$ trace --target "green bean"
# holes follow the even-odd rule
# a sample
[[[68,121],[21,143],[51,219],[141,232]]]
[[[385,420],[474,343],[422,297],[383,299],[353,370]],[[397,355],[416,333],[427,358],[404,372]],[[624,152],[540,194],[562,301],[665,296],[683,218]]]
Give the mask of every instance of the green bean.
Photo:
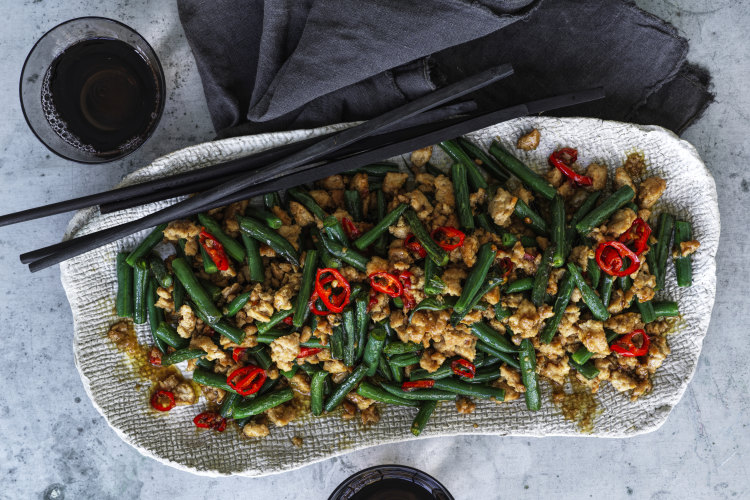
[[[487,367],[481,370],[477,370],[473,378],[467,380],[468,383],[475,384],[479,384],[491,382],[496,380],[500,378],[499,365]]]
[[[148,264],[153,276],[160,286],[167,288],[173,284],[173,278],[169,273],[163,260],[158,255],[150,254],[147,259]]]
[[[556,195],[551,204],[552,232],[551,234],[554,245],[554,253],[552,259],[552,266],[556,268],[560,267],[565,263],[565,259],[567,252],[566,247],[567,243],[566,234],[566,217],[563,198]]]
[[[471,332],[482,342],[500,352],[509,353],[518,353],[518,348],[513,344],[503,335],[490,326],[482,322],[477,322],[471,325]]]
[[[578,266],[573,263],[568,263],[567,266],[570,273],[576,286],[580,291],[584,302],[590,310],[595,319],[602,321],[607,320],[610,316],[609,312],[595,292],[585,281]]]
[[[461,147],[454,141],[449,140],[439,143],[440,148],[445,152],[456,162],[463,164],[466,168],[467,178],[473,192],[481,188],[486,190],[488,186],[487,182],[477,167],[477,165]]]
[[[264,345],[261,349],[254,352],[253,355],[258,365],[265,370],[268,370],[273,363],[269,355],[265,346]]]
[[[583,364],[576,363],[573,359],[569,359],[568,362],[569,366],[577,371],[587,379],[593,379],[597,377],[600,371],[596,367],[592,359]]]
[[[240,419],[255,415],[257,415],[293,399],[293,391],[289,387],[276,392],[271,393],[238,403],[234,408],[233,415],[234,419]]]
[[[653,302],[652,305],[654,313],[656,317],[670,317],[679,316],[679,308],[677,302],[669,301],[664,301],[660,302]]]
[[[587,264],[587,273],[591,281],[591,288],[597,288],[599,284],[601,277],[601,269],[598,264],[594,258],[589,258]]]
[[[344,338],[343,329],[340,325],[333,327],[332,335],[329,340],[331,352],[331,357],[338,360],[342,359],[343,355],[344,347]]]
[[[362,221],[363,217],[363,213],[362,200],[359,191],[355,190],[344,190],[344,196],[345,206],[347,211],[351,216],[354,222]]]
[[[156,326],[155,335],[158,338],[164,343],[178,350],[183,349],[189,344],[189,339],[180,337],[176,330],[170,325],[164,321],[162,321]]]
[[[215,361],[208,361],[205,357],[203,358],[197,358],[196,361],[196,367],[205,370],[210,371],[208,372],[213,373],[213,370],[216,363]]]
[[[600,291],[600,299],[604,307],[609,307],[613,286],[615,281],[615,277],[606,273],[602,281]]]
[[[446,172],[429,162],[427,162],[424,166],[426,172],[436,177],[443,175],[443,176],[447,175]]]
[[[412,353],[407,353],[403,354],[394,355],[388,358],[388,361],[391,366],[401,368],[419,363],[420,359],[419,355]]]
[[[388,227],[397,223],[398,220],[407,208],[408,205],[401,203],[382,218],[380,220],[372,229],[362,235],[354,242],[354,246],[359,249],[363,250],[372,244],[382,235],[387,235]]]
[[[268,322],[260,323],[256,322],[257,329],[259,334],[265,333],[267,332],[283,321],[283,320],[292,315],[293,311],[292,308],[288,310],[284,310],[278,311],[273,314]]]
[[[280,371],[280,372],[285,378],[290,379],[294,377],[299,368],[299,365],[295,364],[294,364],[290,370],[286,371]]]
[[[294,187],[287,190],[287,194],[302,205],[316,217],[321,220],[325,219],[327,215],[325,211],[322,209],[311,195],[301,187]]]
[[[445,283],[437,273],[438,271],[438,265],[429,257],[425,259],[425,276],[424,293],[427,295],[440,295],[445,289]]]
[[[490,346],[480,341],[476,345],[476,349],[480,351],[484,352],[499,359],[510,366],[516,369],[520,369],[520,365],[518,359],[512,354],[503,352],[493,348]]]
[[[368,369],[367,365],[361,364],[340,384],[326,402],[324,408],[326,412],[330,412],[341,403],[345,396],[350,392],[363,380]]]
[[[531,300],[535,307],[540,307],[544,304],[550,273],[552,268],[555,251],[555,246],[548,246],[543,255],[534,277],[531,295]]]
[[[383,352],[387,355],[391,356],[393,355],[406,354],[420,351],[424,349],[423,345],[412,342],[391,342],[383,348]]]
[[[295,266],[299,266],[299,255],[290,242],[276,232],[254,219],[238,216],[241,231],[251,237],[271,247],[277,253]]]
[[[311,390],[310,389],[311,398],[310,402],[311,406],[311,412],[317,416],[322,414],[323,408],[323,403],[325,387],[325,384],[328,377],[328,372],[322,370],[313,374],[310,382]]]
[[[579,234],[586,236],[596,227],[600,225],[612,215],[617,210],[627,203],[636,195],[630,186],[626,185],[616,191],[597,207],[593,209],[576,223],[575,227]]]
[[[255,397],[257,397],[270,392],[281,379],[280,377],[275,378],[277,379],[272,379],[268,377],[259,390],[255,393]]]
[[[147,318],[147,299],[146,295],[147,284],[149,279],[148,266],[145,259],[138,259],[134,265],[133,294],[134,301],[133,320],[135,324],[142,324],[146,322]]]
[[[494,398],[501,401],[504,400],[505,392],[503,389],[486,386],[469,384],[469,383],[453,379],[448,378],[435,380],[434,388],[452,392],[460,395],[485,399]]]
[[[246,253],[244,248],[235,240],[226,234],[221,228],[220,224],[206,214],[201,213],[197,216],[200,223],[210,235],[214,237],[221,244],[228,255],[238,263],[242,263],[244,261]]]
[[[677,282],[678,286],[683,287],[688,287],[692,285],[692,264],[690,256],[682,257],[681,252],[680,243],[692,240],[692,228],[689,222],[678,220],[674,222],[674,252],[673,260],[676,272]]]
[[[349,239],[347,234],[338,218],[334,216],[327,216],[323,221],[324,231],[329,240],[337,242],[344,246],[349,246]]]
[[[438,401],[425,401],[420,404],[418,412],[411,425],[411,431],[414,436],[419,436],[423,430],[436,407]]]
[[[532,411],[538,411],[541,406],[541,400],[536,369],[536,354],[532,343],[530,339],[523,339],[521,343],[521,351],[519,356],[519,360],[521,368],[522,381],[526,390],[524,394],[527,408]]]
[[[587,197],[575,213],[571,219],[570,224],[572,226],[574,226],[585,216],[593,209],[601,194],[601,191],[592,191]]]
[[[304,342],[300,342],[300,347],[317,348],[330,349],[330,344],[322,344],[320,339],[311,336],[310,340]]]
[[[209,274],[213,274],[218,272],[218,268],[217,266],[204,247],[200,244],[200,250],[204,271]]]
[[[292,323],[295,328],[301,328],[303,325],[309,313],[309,303],[311,296],[317,268],[317,262],[318,254],[316,250],[307,250],[304,262],[302,278],[299,291],[297,295],[293,311],[293,319]]]
[[[410,371],[409,380],[413,381],[417,380],[430,379],[438,380],[439,379],[451,377],[453,374],[450,364],[451,365],[453,359],[449,359],[444,362],[436,371],[430,372],[424,369],[417,369]]]
[[[310,229],[310,234],[315,247],[318,252],[321,263],[324,267],[338,269],[341,265],[341,261],[332,256],[330,252],[326,248],[323,243],[323,238],[320,232],[315,226]]]
[[[263,197],[264,201],[264,206],[267,210],[271,210],[275,207],[279,207],[282,205],[280,197],[277,192],[266,193]]]
[[[198,278],[198,281],[201,285],[206,291],[213,301],[218,300],[221,296],[221,292],[222,288],[216,285],[212,281],[201,278]]]
[[[117,254],[117,277],[118,283],[116,301],[116,309],[118,317],[132,317],[134,304],[133,299],[134,286],[133,282],[134,278],[133,268],[127,264],[126,259],[128,255],[125,251]]]
[[[391,370],[387,363],[385,356],[381,353],[376,373],[382,377],[385,381],[392,382],[393,378]]]
[[[557,194],[555,188],[501,146],[497,141],[493,141],[488,151],[509,171],[535,192],[550,200]]]
[[[160,323],[165,319],[163,310],[155,306],[157,299],[156,289],[157,285],[155,280],[149,279],[147,283],[146,298],[148,319],[153,342],[162,354],[167,353],[167,344],[156,335],[156,331]]]
[[[652,250],[654,257],[655,268],[651,269],[651,273],[655,275],[656,279],[656,290],[660,290],[664,288],[665,282],[667,257],[668,258],[674,222],[674,218],[671,214],[665,213],[660,213],[658,221],[657,242],[655,246]]]
[[[172,261],[172,267],[178,280],[182,283],[186,291],[198,308],[205,316],[209,324],[213,325],[221,319],[221,313],[215,305],[204,288],[200,284],[187,263],[184,259],[178,257]]]
[[[495,317],[499,322],[511,316],[512,312],[508,309],[504,307],[499,303],[494,306]]]
[[[173,288],[172,297],[174,305],[174,311],[179,312],[180,308],[181,308],[185,301],[185,288],[179,280],[174,280],[173,284]]]
[[[653,322],[657,319],[652,302],[648,301],[642,302],[636,297],[636,304],[638,309],[641,316],[641,320],[646,324]]]
[[[370,320],[368,312],[369,299],[364,296],[358,296],[354,302],[356,334],[356,346],[355,361],[361,360],[364,354],[365,347],[368,340],[368,328]]]
[[[468,308],[473,298],[478,293],[497,254],[493,244],[488,242],[481,246],[477,255],[476,261],[466,281],[463,286],[461,294],[454,307],[454,313],[451,317],[451,322],[454,326],[469,312]]]
[[[382,222],[387,216],[387,205],[384,192],[380,188],[376,193],[377,217],[377,221]],[[385,255],[387,251],[388,241],[388,231],[386,230],[381,233],[374,241],[374,250],[377,255]],[[363,241],[362,245],[367,242],[369,239]],[[355,240],[355,246],[359,247]]]
[[[207,386],[219,388],[231,393],[237,393],[234,389],[229,386],[226,374],[222,374],[211,372],[203,368],[197,368],[193,373],[193,381],[199,384]]]
[[[415,407],[419,406],[418,401],[408,400],[390,393],[375,385],[363,381],[357,389],[358,394],[366,398],[380,402],[394,405]]]
[[[382,383],[381,386],[384,390],[391,394],[404,399],[416,401],[422,401],[429,400],[433,401],[450,400],[455,399],[456,395],[454,392],[437,389],[418,389],[411,391],[405,391],[400,387],[392,384]]]
[[[369,259],[352,248],[346,247],[340,244],[339,242],[323,237],[322,240],[324,246],[333,256],[363,272],[366,272],[366,267]]]
[[[252,207],[248,207],[246,213],[248,215],[256,219],[264,222],[269,228],[274,229],[279,229],[283,224],[282,219],[275,214],[264,209],[260,208]]]
[[[244,341],[245,333],[243,330],[236,327],[222,319],[212,325],[211,325],[214,330],[230,340],[236,344],[240,344]]]
[[[535,237],[528,236],[524,235],[523,234],[520,238],[521,243],[524,248],[533,248],[538,246],[538,243]]]
[[[553,309],[553,315],[545,324],[540,335],[540,341],[548,345],[552,340],[564,315],[574,288],[575,284],[571,274],[567,271],[558,288],[558,292]]]
[[[248,267],[250,274],[250,280],[256,282],[263,282],[265,279],[265,270],[262,258],[260,254],[258,242],[244,233],[242,233],[241,236],[245,250]]]
[[[501,240],[501,245],[506,248],[511,247],[518,241],[518,237],[507,231],[501,229],[491,221],[487,213],[480,213],[475,218],[478,226],[489,233],[497,235]]]
[[[177,350],[170,354],[162,357],[161,366],[169,366],[180,362],[205,356],[206,352],[201,349],[191,349],[187,348],[185,349]]]
[[[546,235],[550,232],[547,223],[541,216],[522,200],[518,199],[514,208],[514,215],[520,219],[536,233],[542,235]]]
[[[471,159],[476,164],[483,168],[486,172],[496,179],[501,183],[505,183],[510,177],[510,173],[493,158],[488,155],[481,147],[463,137],[460,137],[456,140],[461,147]]]
[[[509,283],[504,287],[504,291],[506,294],[519,293],[533,289],[533,277],[526,277],[514,281]]]
[[[356,335],[355,314],[352,306],[347,306],[342,313],[341,322],[343,328],[344,336],[344,340],[343,363],[347,366],[353,366],[356,352],[356,348],[355,344],[356,340]]]
[[[453,185],[456,207],[456,211],[458,215],[459,222],[461,227],[466,230],[474,229],[474,220],[470,200],[467,177],[466,166],[461,163],[454,163],[451,167],[451,177]],[[420,240],[423,246],[425,243]]]
[[[363,362],[368,368],[365,375],[371,377],[376,373],[385,341],[386,337],[386,333],[385,329],[381,327],[377,327],[369,333],[368,340],[363,355]]]
[[[354,171],[356,173],[364,173],[372,176],[379,177],[383,177],[389,173],[397,173],[400,171],[398,165],[394,163],[386,162],[379,162],[377,163],[370,164],[359,168]]]
[[[224,418],[231,418],[235,405],[241,401],[242,401],[243,397],[238,394],[234,393],[230,393],[226,395],[220,407],[219,412],[220,416]]]
[[[244,306],[249,300],[252,293],[253,292],[249,291],[240,294],[235,297],[226,307],[224,311],[224,315],[228,317],[234,317]]]
[[[131,267],[135,266],[137,261],[150,253],[154,248],[157,245],[163,240],[163,232],[167,225],[166,223],[158,226],[127,256],[126,261]]]
[[[432,259],[436,265],[443,266],[448,263],[449,257],[448,253],[438,245],[431,237],[419,219],[415,211],[411,208],[407,208],[403,213],[406,220],[411,229],[411,231],[426,251],[428,257]]]
[[[585,365],[593,355],[585,346],[582,346],[572,354],[571,354],[570,358],[575,364],[580,365]],[[619,334],[610,330],[605,330],[606,336],[606,341],[609,346],[613,341],[619,337]]]

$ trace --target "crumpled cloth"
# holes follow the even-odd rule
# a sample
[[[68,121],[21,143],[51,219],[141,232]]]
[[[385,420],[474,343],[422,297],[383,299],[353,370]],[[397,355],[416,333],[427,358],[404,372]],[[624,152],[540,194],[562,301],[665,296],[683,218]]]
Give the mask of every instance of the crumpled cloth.
[[[552,95],[600,85],[606,87],[607,99],[558,111],[558,116],[586,116],[663,126],[679,133],[697,118],[712,100],[707,72],[687,62],[688,43],[673,26],[624,0],[246,0],[178,0],[179,14],[199,70],[213,123],[220,137],[311,127],[373,117],[441,86],[488,67],[509,61],[517,73],[470,96],[480,108],[494,109]]]

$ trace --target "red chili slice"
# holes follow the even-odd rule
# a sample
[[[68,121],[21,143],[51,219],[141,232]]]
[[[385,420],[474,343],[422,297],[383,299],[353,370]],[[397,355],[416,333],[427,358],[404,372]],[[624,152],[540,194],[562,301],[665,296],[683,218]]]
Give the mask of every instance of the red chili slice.
[[[313,291],[309,304],[309,308],[312,313],[318,316],[326,316],[329,314],[331,314],[330,311],[323,309],[317,309],[317,301],[320,299],[316,291]]]
[[[369,297],[369,301],[367,309],[368,312],[372,309],[377,302],[377,300],[378,292],[375,290],[371,288],[370,291]]]
[[[344,217],[341,221],[344,229],[350,239],[356,239],[361,235],[361,231],[359,230],[351,219]]]
[[[232,359],[236,362],[234,363],[239,363],[241,362],[244,355],[247,350],[246,348],[237,347],[232,350]]]
[[[453,227],[445,226],[434,229],[431,233],[431,238],[442,248],[447,251],[451,251],[462,246],[464,243],[465,237],[465,233]],[[459,239],[456,243],[454,239]]]
[[[371,273],[368,278],[372,289],[385,294],[391,297],[400,297],[403,291],[403,286],[397,277],[389,273],[382,271],[379,272]]]
[[[265,370],[259,367],[253,365],[249,365],[237,369],[233,371],[228,375],[227,380],[228,385],[238,393],[243,396],[251,395],[258,391],[265,381],[267,377]]]
[[[427,253],[426,251],[419,241],[418,241],[413,233],[409,233],[406,238],[404,244],[405,248],[417,254],[421,258],[426,257]]]
[[[461,358],[454,360],[451,364],[451,369],[455,374],[465,378],[472,379],[474,378],[476,370],[475,365],[466,359]]]
[[[638,255],[622,243],[617,241],[607,241],[600,244],[597,249],[595,254],[596,262],[603,271],[610,275],[620,277],[630,275],[638,269],[641,263]],[[627,258],[630,262],[629,266],[625,267],[625,262]]]
[[[301,346],[299,354],[295,357],[298,358],[304,358],[315,355],[323,350],[322,348],[316,348],[302,347]]]
[[[501,259],[499,266],[502,271],[503,284],[507,281],[515,266],[512,261],[509,257],[506,257]]]
[[[214,263],[219,271],[226,271],[229,267],[229,261],[222,244],[212,235],[205,230],[205,228],[202,228],[199,236],[199,241],[201,245],[206,251]]]
[[[404,391],[410,392],[417,389],[426,389],[433,388],[435,383],[434,379],[422,379],[424,380],[411,381],[403,382],[401,389]]]
[[[413,275],[410,271],[403,271],[398,274],[398,278],[401,283],[402,287],[402,299],[404,304],[404,308],[408,310],[413,309],[416,305],[416,300],[411,292],[412,279]]]
[[[292,316],[288,316],[282,320],[282,324],[283,323],[288,326],[292,326],[293,325],[293,321]]]
[[[199,428],[207,428],[216,430],[219,432],[223,432],[226,427],[226,419],[214,412],[204,412],[197,415],[193,420],[194,424]]]
[[[315,283],[315,287],[318,297],[330,313],[340,313],[349,302],[351,293],[351,288],[349,283],[341,274],[338,270],[330,268],[322,268],[317,270]],[[327,289],[326,285],[332,285]],[[342,290],[335,294],[336,290]],[[334,281],[336,286],[334,287]]]
[[[592,178],[587,176],[576,173],[569,165],[570,165],[576,161],[578,153],[576,149],[570,148],[562,148],[554,152],[549,157],[549,163],[560,171],[569,179],[578,186],[591,186],[593,182]]]
[[[625,357],[636,357],[648,354],[650,343],[650,339],[643,329],[637,329],[632,332],[621,337],[613,344],[610,347],[611,350]],[[638,346],[633,340],[639,337],[641,339]]]
[[[648,246],[648,240],[652,232],[651,228],[642,218],[638,217],[634,221],[629,229],[619,236],[618,241],[624,244],[633,246],[633,250],[636,254],[641,255],[645,251]]]
[[[165,412],[170,410],[175,407],[175,397],[173,392],[165,390],[159,390],[155,392],[151,398],[150,403],[153,408],[159,411]]]

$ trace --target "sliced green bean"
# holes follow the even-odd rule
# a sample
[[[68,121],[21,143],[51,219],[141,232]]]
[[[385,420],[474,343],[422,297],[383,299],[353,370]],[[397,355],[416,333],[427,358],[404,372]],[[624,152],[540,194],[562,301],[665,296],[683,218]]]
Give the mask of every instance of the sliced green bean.
[[[478,384],[491,382],[496,380],[500,378],[499,364],[494,366],[490,366],[481,370],[477,370],[473,378],[466,381],[472,384]]]
[[[425,401],[420,404],[418,413],[412,423],[411,428],[412,435],[419,436],[423,430],[436,407],[438,401]]]
[[[116,301],[116,309],[118,317],[132,317],[134,310],[134,283],[134,275],[133,268],[126,261],[128,253],[124,252],[118,253],[116,262],[118,283]]]
[[[580,365],[585,365],[593,355],[585,346],[581,346],[577,351],[571,354],[570,358],[575,364]],[[610,330],[605,330],[607,344],[610,345],[613,341],[619,337],[619,334]]]
[[[471,332],[482,342],[498,351],[506,353],[518,353],[518,348],[503,335],[490,326],[482,322],[478,322],[471,325]]]
[[[209,324],[213,325],[221,319],[222,315],[204,288],[200,284],[187,263],[184,259],[178,257],[172,261],[172,267],[178,280],[182,283],[186,291],[198,308],[205,316]]]
[[[357,393],[366,398],[374,400],[379,402],[401,406],[406,406],[415,407],[419,406],[419,402],[411,400],[408,400],[392,394],[375,385],[363,381],[357,389]]]
[[[514,281],[507,284],[504,288],[504,292],[507,294],[520,293],[526,291],[532,290],[533,286],[534,279],[531,277],[526,277]]]
[[[626,185],[616,191],[597,207],[593,209],[576,223],[575,227],[579,234],[586,236],[596,227],[600,225],[612,215],[617,210],[626,204],[636,195],[630,186]]]
[[[166,223],[158,226],[127,256],[126,261],[129,266],[134,266],[138,260],[148,255],[163,239],[163,232],[167,225]]]
[[[469,191],[467,177],[466,166],[461,163],[454,163],[451,167],[451,177],[453,185],[457,213],[460,225],[463,229],[474,229],[474,221],[472,209],[470,203]],[[420,240],[423,246],[425,243]]]
[[[520,365],[517,357],[513,354],[508,353],[497,350],[486,344],[480,341],[476,345],[476,349],[486,353],[499,359],[510,366],[516,369],[520,369]]]
[[[577,371],[587,379],[593,379],[597,377],[599,372],[594,363],[592,359],[583,364],[576,363],[572,358],[567,361],[571,368],[575,369]]]
[[[169,273],[163,260],[158,255],[150,254],[147,259],[150,270],[155,280],[158,282],[159,286],[167,288],[173,285],[173,278]]]
[[[656,317],[672,317],[679,316],[680,312],[677,302],[669,301],[662,301],[660,302],[652,302],[653,311]]]
[[[505,183],[510,177],[510,173],[480,147],[462,136],[457,139],[458,143],[475,164],[480,166],[490,175],[496,179],[501,183]]]
[[[224,418],[229,418],[233,415],[234,406],[241,401],[242,401],[243,397],[238,394],[234,393],[230,393],[226,395],[220,407],[219,412],[220,416]]]
[[[249,300],[252,293],[253,292],[249,291],[238,295],[226,306],[224,315],[228,317],[234,317],[244,306]]]
[[[235,240],[226,234],[222,229],[219,223],[206,214],[200,213],[197,218],[206,231],[222,244],[227,254],[234,260],[240,264],[244,261],[246,253],[244,248]]]
[[[611,316],[597,294],[585,281],[578,266],[573,263],[568,263],[567,265],[569,273],[570,273],[576,286],[580,291],[584,302],[591,312],[595,319],[602,321],[606,320]]]
[[[275,214],[266,210],[259,208],[252,207],[248,207],[246,214],[256,219],[263,221],[268,227],[272,229],[276,229],[280,228],[283,224],[282,219]]]
[[[201,255],[204,271],[209,274],[213,274],[218,272],[218,268],[217,266],[204,247],[201,244],[199,247]]]
[[[141,258],[137,260],[134,266],[133,281],[133,295],[134,301],[133,318],[134,324],[142,324],[146,322],[147,318],[147,285],[149,278],[147,261]]]
[[[363,295],[357,296],[354,301],[356,336],[356,345],[355,362],[361,360],[364,354],[365,347],[368,340],[368,330],[370,319],[368,312],[369,299]]]
[[[310,234],[314,245],[319,254],[320,261],[324,267],[338,269],[341,265],[341,261],[333,256],[326,248],[323,243],[323,237],[320,232],[315,226],[310,229]]]
[[[541,398],[536,370],[536,352],[530,339],[523,339],[520,346],[521,348],[519,359],[521,370],[522,381],[526,390],[524,394],[527,408],[532,411],[538,411],[541,406]]]
[[[287,388],[276,392],[271,393],[238,403],[234,408],[233,415],[234,419],[240,419],[255,415],[257,415],[293,399],[293,392],[291,388]]]
[[[391,342],[383,348],[383,352],[387,355],[391,356],[393,355],[406,354],[420,351],[424,349],[423,345],[412,342]]]
[[[263,197],[264,201],[264,206],[267,210],[271,210],[275,207],[281,207],[282,205],[280,197],[277,192],[266,193]]]
[[[383,177],[387,175],[387,173],[398,173],[400,170],[397,164],[388,162],[380,162],[371,164],[359,168],[354,171],[356,173],[364,173],[376,177]]]
[[[180,362],[205,356],[206,352],[201,349],[193,349],[187,348],[185,349],[177,350],[170,354],[162,357],[161,366],[169,366]]]
[[[393,384],[383,383],[381,385],[384,390],[391,394],[404,399],[416,401],[430,401],[452,400],[456,398],[456,393],[451,391],[436,389],[418,389],[411,391],[404,391],[398,386]]]
[[[454,307],[454,312],[451,316],[451,325],[456,326],[460,321],[469,311],[469,307],[473,299],[478,293],[497,254],[497,251],[492,243],[489,242],[482,245],[479,250],[477,256],[476,261],[462,289],[461,294]]]
[[[372,330],[369,334],[367,343],[363,355],[363,362],[368,368],[366,372],[366,376],[374,376],[377,370],[380,361],[380,357],[382,352],[386,337],[386,332],[384,328],[379,327]]]
[[[392,367],[396,367],[401,368],[419,363],[420,359],[419,355],[412,353],[405,353],[392,356],[388,359],[389,363]]]
[[[692,228],[689,222],[679,220],[674,222],[674,255],[673,260],[676,272],[677,284],[681,287],[688,287],[692,285],[692,261],[690,256],[682,257],[681,252],[680,243],[692,240]]]
[[[646,324],[653,322],[657,319],[655,312],[654,307],[651,301],[641,302],[636,296],[636,304],[638,309],[641,316],[642,321]]]
[[[293,310],[293,319],[292,323],[295,328],[301,328],[303,325],[309,313],[309,304],[312,292],[317,266],[318,254],[316,250],[307,250],[304,262],[303,269],[302,279],[300,283],[300,288],[296,298]]]
[[[161,309],[156,307],[157,296],[156,292],[157,284],[154,279],[149,279],[147,283],[146,298],[148,319],[152,338],[159,351],[163,353],[167,353],[167,344],[156,335],[159,324],[165,320],[164,311]]]
[[[323,403],[326,381],[328,377],[328,372],[321,370],[312,375],[310,384],[311,388],[311,412],[317,416],[322,414],[323,410]]]
[[[497,141],[493,141],[488,151],[509,171],[518,178],[531,189],[549,200],[553,199],[556,194],[555,188],[549,184],[546,180],[537,174],[501,146]]]
[[[242,232],[241,236],[245,250],[248,267],[250,274],[250,280],[256,282],[263,282],[265,279],[265,270],[259,247],[258,241],[250,237],[246,234]]]
[[[534,277],[531,295],[531,300],[535,307],[540,307],[544,304],[549,278],[553,264],[555,250],[555,246],[548,246],[544,252],[536,273]]]
[[[666,273],[666,264],[669,253],[672,234],[674,223],[674,217],[670,214],[662,212],[659,216],[658,220],[657,241],[656,246],[650,251],[654,252],[654,260],[655,268],[651,269],[651,273],[655,275],[656,279],[656,290],[664,289]]]
[[[326,402],[324,408],[326,412],[330,412],[340,404],[346,395],[354,389],[363,379],[368,369],[367,365],[361,364],[340,384]]]
[[[553,309],[553,315],[545,324],[540,335],[540,341],[548,345],[552,340],[564,315],[574,288],[575,284],[571,274],[567,271],[558,288],[558,292]]]
[[[542,235],[547,235],[549,232],[549,228],[545,220],[527,204],[523,200],[518,199],[514,208],[514,214],[536,233]]]
[[[260,323],[256,322],[257,329],[259,334],[265,333],[267,332],[283,321],[283,320],[292,315],[293,309],[285,310],[278,311],[273,314],[268,322]]]
[[[567,243],[566,234],[567,230],[566,225],[566,217],[563,198],[559,196],[555,196],[552,201],[551,207],[552,227],[551,235],[554,246],[554,252],[552,258],[552,266],[559,269],[565,262],[565,258],[567,254],[566,247]]]
[[[339,360],[343,358],[344,344],[344,336],[343,329],[339,324],[333,328],[332,334],[329,340],[331,352],[331,358]]]
[[[322,221],[327,216],[326,212],[322,209],[311,195],[307,191],[300,187],[294,187],[287,190],[287,194],[302,205],[315,216]]]
[[[445,283],[438,274],[438,265],[430,258],[425,258],[425,276],[424,293],[427,295],[440,295],[445,289]]]
[[[499,303],[494,306],[495,317],[499,322],[511,316],[513,312],[503,306]]]
[[[600,299],[604,307],[609,307],[610,302],[614,284],[615,280],[614,276],[607,274],[605,274],[604,278],[601,283],[600,294]]]
[[[408,207],[408,205],[401,203],[382,218],[380,220],[373,228],[361,236],[354,242],[354,246],[359,249],[363,250],[376,242],[381,235],[385,235],[388,231],[388,227],[397,223],[399,219]]]
[[[439,143],[440,148],[445,152],[456,162],[463,164],[466,167],[467,179],[473,191],[480,189],[487,189],[488,185],[486,180],[479,170],[476,164],[457,142],[449,140]]]
[[[358,190],[344,190],[344,196],[345,206],[347,211],[351,216],[354,222],[360,222],[363,218],[363,209],[361,196]]]
[[[447,264],[449,259],[448,253],[438,245],[431,237],[413,209],[408,207],[403,213],[407,223],[410,227],[413,234],[427,252],[427,256],[433,260],[438,266],[443,266]]]
[[[277,253],[295,266],[299,266],[299,255],[291,243],[278,233],[256,220],[251,218],[238,216],[241,231],[251,237],[271,247]]]
[[[435,380],[434,388],[452,392],[460,395],[485,399],[494,398],[501,401],[504,400],[505,393],[504,389],[492,387],[472,384],[454,379],[447,378]]]
[[[189,339],[180,337],[176,330],[170,325],[164,321],[161,321],[157,326],[155,334],[162,342],[178,350],[186,348],[189,343]]]
[[[219,388],[231,393],[237,393],[234,389],[229,386],[226,374],[215,373],[203,368],[197,368],[193,373],[193,381],[199,384],[207,386]]]
[[[323,236],[322,241],[324,246],[333,256],[363,272],[366,272],[366,267],[369,259],[365,256],[352,248],[344,246],[337,242]]]
[[[594,191],[587,196],[587,197],[578,209],[573,215],[570,222],[570,226],[574,226],[585,216],[593,209],[601,194],[601,191]]]
[[[599,285],[599,282],[601,278],[601,269],[598,264],[594,258],[589,258],[587,264],[587,273],[591,281],[591,287],[596,289]]]

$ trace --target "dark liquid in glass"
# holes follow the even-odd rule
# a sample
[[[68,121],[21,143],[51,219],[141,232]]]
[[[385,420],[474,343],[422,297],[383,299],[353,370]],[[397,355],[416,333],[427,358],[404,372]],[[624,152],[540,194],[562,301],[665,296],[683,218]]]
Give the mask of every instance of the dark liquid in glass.
[[[54,60],[45,76],[42,93],[43,108],[46,116],[55,131],[68,143],[78,148],[104,157],[118,155],[123,150],[132,148],[144,141],[153,122],[157,119],[160,102],[159,85],[155,73],[141,54],[129,44],[116,39],[98,38],[79,42],[66,49]]]
[[[435,497],[428,491],[413,482],[403,479],[390,478],[392,479],[384,479],[368,485],[353,495],[350,500],[434,500]]]

